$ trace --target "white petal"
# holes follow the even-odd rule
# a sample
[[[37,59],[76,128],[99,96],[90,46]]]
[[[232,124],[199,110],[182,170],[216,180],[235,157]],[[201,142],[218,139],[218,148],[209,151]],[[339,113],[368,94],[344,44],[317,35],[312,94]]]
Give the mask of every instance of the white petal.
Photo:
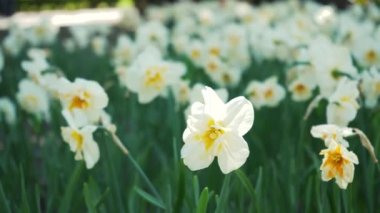
[[[254,118],[254,112],[253,107],[250,101],[249,101],[245,98],[241,96],[236,98],[235,98],[228,102],[226,106],[227,110],[226,114],[227,114],[225,119],[224,122],[227,128],[232,129],[230,130],[235,131],[241,136],[247,133],[251,128],[253,124]]]
[[[84,158],[86,165],[87,169],[91,169],[96,164],[100,157],[100,154],[98,146],[96,142],[94,141],[85,141],[85,143],[83,151]]]
[[[100,155],[99,150],[99,148],[97,144],[93,139],[93,133],[96,129],[98,127],[90,125],[89,126],[85,126],[82,130],[81,128],[81,132],[84,138],[84,143],[83,152],[84,158],[86,165],[87,168],[90,169],[94,166],[99,159]]]
[[[211,164],[214,158],[215,157],[206,152],[205,147],[203,143],[198,141],[194,141],[196,142],[186,142],[182,148],[181,151],[181,158],[183,158],[184,163],[190,170],[194,171],[206,168]]]
[[[337,176],[336,175],[336,179],[335,177],[337,185],[342,189],[346,189],[348,184],[344,179]]]
[[[332,176],[328,176],[328,175],[330,168],[322,167],[321,172],[321,179],[324,181],[328,181],[332,179],[334,177]]]
[[[226,108],[225,105],[218,95],[216,94],[214,90],[209,87],[205,87],[202,91],[202,93],[205,105],[205,113],[206,113],[216,120],[223,120],[225,116],[226,112]]]
[[[230,173],[230,172],[239,168],[245,163],[249,155],[249,150],[247,142],[242,137],[232,133],[226,133],[222,136],[221,140],[223,140],[221,143],[221,150],[218,156],[218,163],[221,170],[224,174]]]

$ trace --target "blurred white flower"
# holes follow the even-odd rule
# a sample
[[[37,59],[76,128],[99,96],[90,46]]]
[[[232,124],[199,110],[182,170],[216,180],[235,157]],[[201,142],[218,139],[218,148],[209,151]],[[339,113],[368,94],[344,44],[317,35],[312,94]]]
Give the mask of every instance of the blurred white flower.
[[[87,47],[90,41],[91,33],[91,29],[90,31],[89,27],[81,26],[72,26],[68,28],[70,32],[73,37],[79,48],[83,49],[83,48]]]
[[[365,106],[369,108],[371,108],[375,107],[378,102],[378,99],[380,95],[380,72],[374,67],[373,67],[369,70],[365,70],[363,73],[362,71],[360,87],[361,91],[365,98]]]
[[[328,148],[321,151],[320,154],[324,156],[324,158],[320,169],[322,173],[321,177],[323,181],[328,181],[334,178],[339,187],[346,190],[348,183],[353,182],[354,172],[354,165],[359,163],[357,156],[352,151],[348,151],[345,147],[338,143],[331,142]]]
[[[380,49],[379,40],[372,37],[373,36],[366,35],[361,37],[356,41],[355,42],[352,51],[359,64],[365,67],[369,67],[374,66],[380,67]]]
[[[9,31],[8,35],[4,38],[3,43],[5,53],[9,54],[13,56],[17,56],[25,45],[26,41],[26,37],[24,32],[17,26],[12,26]]]
[[[205,44],[199,40],[191,40],[187,48],[186,53],[187,55],[194,64],[198,66],[202,66],[205,59],[205,49],[203,45]]]
[[[277,106],[285,97],[286,93],[284,88],[277,82],[277,77],[271,77],[264,81],[265,82],[252,81],[249,83],[245,91],[245,93],[249,98],[249,99],[253,104],[258,109],[264,106],[273,107]]]
[[[48,69],[49,67],[49,65],[46,59],[46,58],[36,56],[36,57],[29,61],[30,60],[25,60],[21,62],[21,66],[27,73],[30,78],[34,81],[38,83],[39,83],[41,78],[42,72]]]
[[[181,80],[180,81],[174,84],[173,84],[172,88],[174,95],[174,97],[179,104],[183,105],[187,103],[189,101],[190,97],[190,93],[191,89],[190,88],[189,81]]]
[[[313,90],[316,88],[315,73],[310,68],[312,67],[308,66],[305,66],[301,65],[303,66],[297,66],[293,68],[287,72],[287,77],[290,82],[292,82],[288,85],[288,89],[292,94],[292,100],[297,101],[305,101],[311,98],[313,94]]]
[[[72,38],[67,38],[63,41],[62,45],[63,43],[63,46],[67,52],[71,53],[74,52],[75,48],[76,50],[76,44],[74,39]]]
[[[75,126],[80,127],[97,122],[103,109],[107,106],[108,102],[108,97],[103,88],[96,81],[92,81],[79,78],[76,78],[74,82],[70,83],[65,83],[66,86],[62,88],[59,97],[63,106],[63,109],[69,111],[75,123]]]
[[[45,119],[49,120],[49,100],[47,92],[40,86],[38,85],[34,82],[30,80],[24,79],[19,83],[18,88],[19,88],[18,92],[16,96],[19,104],[24,110],[41,118],[45,118]]]
[[[129,65],[129,64],[134,58],[136,53],[136,49],[134,44],[129,36],[125,35],[121,35],[117,38],[117,42],[115,47],[113,51],[113,61],[116,66],[125,65]]]
[[[164,61],[161,57],[161,53],[156,47],[150,46],[143,51],[132,64],[131,66],[127,68],[130,76],[126,79],[127,83],[127,87],[132,91],[138,94],[138,98],[139,102],[144,104],[150,102],[157,97],[161,95],[165,96],[167,91],[168,87],[180,81],[181,76],[185,74],[185,66],[181,63],[174,62],[168,61]]]
[[[340,79],[345,75],[352,77],[356,77],[358,73],[352,62],[351,56],[349,50],[345,47],[332,44],[327,38],[323,37],[312,41],[309,47],[310,57],[311,63],[314,68],[316,72],[316,80],[320,90],[321,95],[325,97],[329,97],[334,91]]]
[[[129,30],[135,30],[139,25],[141,21],[140,15],[138,9],[135,7],[126,7],[124,8],[123,9],[123,14],[120,24],[123,28],[125,28]]]
[[[292,94],[292,96],[291,96],[294,101],[305,101],[311,98],[313,89],[314,89],[315,85],[315,83],[313,86],[313,82],[308,82],[308,80],[304,78],[298,78],[289,85],[289,90]]]
[[[329,98],[329,103],[327,107],[327,122],[330,124],[336,124],[340,126],[347,126],[349,122],[356,118],[357,111],[360,106],[357,100],[359,96],[358,83],[357,81],[348,80],[347,78],[340,79],[340,81],[335,91]]]
[[[51,44],[55,41],[58,30],[55,26],[53,26],[49,18],[45,17],[43,17],[39,23],[35,26],[31,27],[32,28],[28,29],[27,34],[28,36],[26,37],[30,42],[34,46]]]
[[[99,56],[102,56],[106,54],[106,50],[107,50],[108,43],[107,39],[103,36],[98,35],[93,38],[92,38],[91,42],[92,48],[95,54]]]
[[[68,127],[61,127],[61,134],[65,142],[68,143],[72,152],[75,152],[75,160],[85,160],[86,168],[89,169],[93,168],[98,161],[100,157],[100,153],[98,145],[93,138],[93,133],[98,127],[91,125],[87,125],[81,128],[77,128],[74,121],[73,121],[69,112],[67,111],[63,111],[63,114],[66,120],[69,125]]]
[[[242,136],[246,134],[252,127],[254,119],[254,111],[252,105],[248,100],[241,96],[233,99],[225,104],[211,88],[205,87],[202,91],[204,103],[196,102],[192,104],[190,114],[187,120],[187,127],[183,134],[184,145],[181,150],[181,158],[183,158],[184,164],[194,171],[202,169],[207,167],[211,164],[215,157],[217,157],[219,166],[222,172],[226,174],[241,167],[245,162],[249,155],[249,150],[248,145]]]
[[[9,125],[13,125],[16,121],[16,111],[14,103],[9,99],[9,98],[4,97],[0,98],[0,121],[4,119],[5,122]]]
[[[136,43],[140,50],[143,50],[147,47],[152,45],[160,49],[162,51],[160,52],[165,52],[169,43],[169,38],[168,29],[161,23],[157,21],[151,21],[143,24],[138,27],[136,35]]]

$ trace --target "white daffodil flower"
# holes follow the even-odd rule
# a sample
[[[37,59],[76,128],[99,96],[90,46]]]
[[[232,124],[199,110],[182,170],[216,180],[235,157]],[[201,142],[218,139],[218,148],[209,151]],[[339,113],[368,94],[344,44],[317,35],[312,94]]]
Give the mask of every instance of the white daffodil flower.
[[[373,67],[368,71],[364,71],[361,76],[361,80],[360,87],[361,91],[365,98],[365,106],[369,108],[374,108],[378,102],[378,99],[380,95],[380,74],[379,70],[374,67]]]
[[[177,83],[185,72],[185,66],[181,63],[166,61],[163,60],[160,53],[158,49],[152,46],[145,49],[137,58],[131,66],[127,68],[129,76],[126,80],[127,86],[130,90],[138,94],[138,101],[143,104],[153,101],[156,97],[160,96],[165,96],[167,92],[168,87]]]
[[[344,127],[340,127],[336,125],[332,124],[325,124],[321,125],[313,126],[311,130],[311,133],[313,137],[323,139],[326,146],[327,147],[333,142],[342,144],[343,146],[347,147],[349,146],[348,142],[344,139],[344,137],[348,137],[353,135],[355,134],[351,128]]]
[[[54,42],[58,33],[58,28],[52,25],[51,20],[47,17],[43,17],[39,23],[26,31],[28,35],[26,38],[29,40],[32,45],[37,46],[43,44],[50,44]]]
[[[100,115],[103,109],[107,106],[108,102],[108,97],[103,88],[97,82],[78,78],[74,82],[70,83],[65,83],[66,86],[63,88],[59,95],[63,108],[69,111],[73,117],[77,126],[80,127],[93,123],[99,120]]]
[[[217,157],[219,166],[222,172],[226,174],[241,167],[246,161],[249,155],[249,150],[248,145],[242,136],[246,134],[252,127],[254,119],[254,111],[252,105],[248,100],[241,96],[233,99],[225,104],[216,93],[210,87],[205,87],[202,92],[204,103],[196,102],[192,104],[190,114],[187,120],[187,127],[183,134],[184,145],[181,150],[181,157],[188,168],[193,171],[202,169],[207,167],[211,164],[215,157]]]
[[[288,86],[289,91],[292,93],[292,100],[297,101],[305,101],[311,98],[314,87],[315,89],[315,84],[313,84],[313,81],[308,81],[308,79],[303,78],[299,78],[295,80]]]
[[[274,107],[278,105],[285,97],[286,93],[284,88],[276,81],[278,81],[276,77],[273,77],[269,78],[263,82],[253,81],[249,83],[245,91],[245,94],[247,94],[249,98],[249,100],[253,103],[255,107],[260,108],[263,106]]]
[[[71,116],[70,112],[66,110],[62,112],[66,120],[69,125],[68,127],[61,127],[61,134],[65,142],[68,143],[72,152],[75,152],[75,160],[85,160],[86,168],[89,169],[93,168],[100,158],[100,154],[98,144],[94,141],[93,137],[93,133],[97,128],[96,126],[90,125],[85,126],[81,128],[77,128],[74,121]]]
[[[190,83],[189,81],[181,80],[175,84],[171,87],[174,95],[175,100],[180,104],[183,105],[187,103],[188,103],[190,96],[191,89],[190,87]]]
[[[343,77],[343,75],[348,75],[352,77],[357,77],[357,70],[353,64],[350,52],[348,48],[331,43],[331,41],[324,37],[321,38],[316,39],[311,42],[309,48],[311,64],[316,71],[316,80],[320,90],[321,95],[324,97],[329,97],[333,93],[337,86],[339,82]]]
[[[49,100],[47,92],[40,86],[38,85],[34,82],[30,80],[25,79],[20,82],[18,86],[19,90],[16,96],[19,103],[22,108],[26,111],[32,114],[49,119]]]
[[[161,52],[165,52],[169,43],[169,35],[168,30],[161,22],[155,21],[149,21],[151,22],[147,22],[142,25],[138,27],[136,34],[136,43],[140,50],[142,50],[149,46],[154,46],[160,49]]]
[[[49,68],[49,65],[45,58],[41,58],[43,57],[39,58],[34,58],[33,60],[29,61],[23,61],[21,62],[21,66],[27,73],[30,78],[39,84],[42,73],[42,72]]]
[[[4,119],[5,122],[9,125],[13,125],[16,121],[16,111],[14,103],[9,99],[9,98],[4,97],[0,98],[0,121]]]
[[[340,126],[347,126],[349,122],[356,118],[357,111],[360,106],[357,100],[359,96],[359,91],[357,87],[358,82],[356,81],[348,80],[347,78],[343,78],[339,83],[335,91],[329,98],[329,103],[327,107],[327,122],[332,124],[336,124]]]
[[[117,66],[128,65],[132,60],[135,56],[136,52],[135,44],[134,44],[129,36],[125,35],[121,35],[117,38],[117,42],[115,47],[113,50],[113,63]]]
[[[328,148],[321,151],[320,154],[324,156],[324,158],[320,169],[322,173],[321,177],[323,181],[328,181],[334,178],[336,182],[341,189],[346,189],[348,184],[352,182],[354,177],[354,165],[359,163],[357,156],[352,151],[348,151],[345,147],[338,143],[333,142],[330,143]]]
[[[103,36],[102,36],[98,35],[100,36],[95,36],[91,41],[91,45],[93,50],[96,55],[101,56],[105,55],[107,50],[108,44],[108,43],[107,39]]]
[[[204,44],[203,42],[197,39],[196,40],[192,40],[190,41],[188,46],[186,49],[186,53],[188,57],[195,65],[200,67],[200,66],[204,65],[205,58],[206,54]]]

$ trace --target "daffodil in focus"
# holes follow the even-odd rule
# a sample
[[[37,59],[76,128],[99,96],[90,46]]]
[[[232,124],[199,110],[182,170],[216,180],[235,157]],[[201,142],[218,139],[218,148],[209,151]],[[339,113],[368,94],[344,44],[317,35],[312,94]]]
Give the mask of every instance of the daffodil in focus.
[[[320,154],[324,156],[324,158],[320,169],[322,173],[321,177],[323,181],[328,181],[334,178],[339,187],[346,190],[348,184],[352,182],[354,177],[354,164],[358,164],[359,162],[357,157],[352,151],[348,151],[344,146],[338,143],[333,142],[330,143],[328,148],[321,151]]]
[[[138,94],[138,101],[143,104],[150,102],[159,96],[166,96],[168,87],[175,84],[180,81],[181,76],[185,74],[185,67],[182,63],[178,63],[169,61],[164,61],[161,57],[161,53],[156,47],[150,46],[143,51],[137,58],[130,67],[127,68],[129,76],[126,80],[127,86],[130,90]]]
[[[107,106],[108,102],[108,97],[103,88],[96,81],[92,81],[79,78],[77,78],[74,82],[66,83],[59,95],[61,101],[64,109],[69,111],[75,121],[76,125],[79,127],[98,121],[100,117],[102,110]]]
[[[65,142],[68,143],[72,152],[75,152],[75,160],[84,160],[86,165],[87,169],[92,169],[98,161],[100,157],[99,147],[93,138],[93,133],[98,127],[91,125],[87,125],[81,128],[76,127],[75,122],[72,118],[70,113],[67,111],[63,111],[64,116],[69,125],[68,127],[61,127],[61,134]]]
[[[207,167],[211,164],[215,157],[217,157],[219,166],[222,172],[226,174],[241,167],[245,162],[249,155],[249,150],[248,145],[242,136],[246,134],[252,127],[254,119],[254,111],[252,105],[248,100],[241,96],[233,99],[225,104],[216,93],[210,87],[206,87],[202,90],[203,102],[196,102],[192,104],[190,114],[187,119],[187,127],[183,134],[184,145],[181,150],[181,157],[188,168],[193,171],[202,169]]]

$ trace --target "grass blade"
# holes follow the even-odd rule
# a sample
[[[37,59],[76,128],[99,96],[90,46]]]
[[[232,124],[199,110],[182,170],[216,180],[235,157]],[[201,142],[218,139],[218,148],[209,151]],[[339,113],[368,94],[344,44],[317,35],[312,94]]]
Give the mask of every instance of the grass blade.
[[[162,204],[163,203],[151,195],[141,189],[137,187],[136,186],[135,190],[139,195],[147,201],[155,206],[160,208],[165,209],[165,206]]]
[[[207,211],[207,207],[209,198],[208,188],[206,187],[205,187],[202,192],[199,199],[196,210],[196,213],[205,213]]]

